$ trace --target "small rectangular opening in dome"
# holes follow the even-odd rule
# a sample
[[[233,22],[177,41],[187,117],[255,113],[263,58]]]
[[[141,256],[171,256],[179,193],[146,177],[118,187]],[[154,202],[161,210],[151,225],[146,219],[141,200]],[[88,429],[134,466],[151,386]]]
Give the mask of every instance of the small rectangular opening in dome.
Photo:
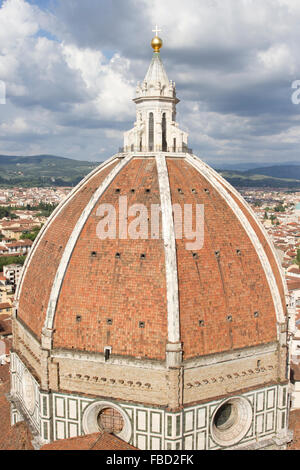
[[[110,357],[112,348],[108,346],[104,348],[104,351],[105,361],[108,361]]]

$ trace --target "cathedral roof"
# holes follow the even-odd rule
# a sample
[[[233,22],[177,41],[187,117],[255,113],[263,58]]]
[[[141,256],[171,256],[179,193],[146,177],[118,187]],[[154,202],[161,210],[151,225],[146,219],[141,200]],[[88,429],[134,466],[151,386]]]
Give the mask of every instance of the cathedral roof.
[[[94,450],[92,451],[101,450],[114,450],[118,451],[131,450],[139,450],[126,442],[120,439],[116,436],[105,432],[101,433],[97,432],[92,434],[66,439],[59,440],[43,446],[41,450],[51,451],[52,450],[58,451],[61,450]]]
[[[272,244],[251,209],[235,189],[217,173],[195,156],[166,154],[148,155],[128,153],[116,155],[96,169],[81,182],[55,211],[41,231],[27,259],[17,294],[17,317],[40,341],[44,331],[51,332],[52,348],[102,353],[106,345],[112,347],[112,355],[165,361],[167,344],[182,343],[184,360],[273,342],[277,340],[277,325],[285,320],[285,288],[282,275]],[[120,197],[127,197],[128,207],[142,203],[150,215],[153,203],[162,206],[162,214],[158,235],[152,238],[150,225],[148,239],[99,239],[97,228],[101,218],[98,211],[101,204],[111,204],[118,214]],[[204,205],[204,244],[199,248],[187,249],[188,237],[175,238],[171,204]],[[193,227],[197,223],[193,212]],[[128,215],[128,224],[134,218]]]
[[[286,313],[286,288],[275,251],[264,229],[240,194],[215,171],[187,150],[184,134],[174,126],[173,119],[168,112],[171,123],[165,133],[181,133],[182,145],[179,150],[166,145],[159,150],[152,143],[151,152],[134,149],[134,142],[129,147],[130,151],[117,154],[89,174],[69,195],[54,212],[39,234],[26,261],[16,295],[16,317],[47,349],[72,350],[103,354],[108,346],[113,356],[156,361],[164,361],[181,351],[185,360],[276,342]],[[151,43],[155,51],[143,85],[139,90],[140,101],[149,93],[147,108],[152,106],[152,85],[164,96],[164,87],[169,81],[160,58],[161,39],[157,35]],[[137,207],[144,216],[144,233],[131,236],[127,225],[134,224]],[[99,229],[102,220],[111,208],[114,219],[110,236],[99,237]],[[175,111],[176,99],[171,97],[171,103],[163,102],[169,111]],[[163,126],[158,120],[152,130],[158,136]],[[162,210],[154,224],[153,211],[156,206]],[[172,97],[176,87],[171,81],[169,91]],[[198,245],[192,243],[196,226]],[[175,218],[175,211],[181,210],[181,219]],[[165,109],[157,108],[156,114],[164,113]],[[119,211],[125,205],[127,209],[125,215]],[[136,126],[137,138],[142,126]]]

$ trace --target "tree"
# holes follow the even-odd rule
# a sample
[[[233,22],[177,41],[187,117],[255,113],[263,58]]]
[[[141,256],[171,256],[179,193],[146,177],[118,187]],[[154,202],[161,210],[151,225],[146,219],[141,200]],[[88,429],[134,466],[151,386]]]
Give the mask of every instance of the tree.
[[[31,232],[27,233],[24,233],[21,237],[22,240],[26,240],[28,239],[32,241],[34,241],[36,238],[38,234],[41,229],[41,227],[34,227]]]
[[[297,264],[300,265],[300,249],[297,249],[297,253],[296,260]]]
[[[20,256],[8,256],[0,257],[0,272],[3,271],[3,266],[9,265],[12,264],[19,264],[23,265],[25,261],[26,256],[24,255]]]
[[[283,212],[285,211],[285,207],[281,204],[277,205],[279,206],[276,206],[274,210],[276,211],[274,212]]]
[[[14,219],[19,218],[12,212],[12,208],[10,207],[0,207],[0,219],[5,218]]]

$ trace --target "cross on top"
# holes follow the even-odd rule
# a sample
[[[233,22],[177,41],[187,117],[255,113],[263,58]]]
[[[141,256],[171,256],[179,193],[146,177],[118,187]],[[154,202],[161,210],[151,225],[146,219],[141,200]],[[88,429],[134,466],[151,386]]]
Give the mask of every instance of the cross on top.
[[[156,24],[155,30],[153,30],[151,31],[156,33],[156,36],[158,36],[158,32],[161,32],[161,30],[159,30],[157,25]]]

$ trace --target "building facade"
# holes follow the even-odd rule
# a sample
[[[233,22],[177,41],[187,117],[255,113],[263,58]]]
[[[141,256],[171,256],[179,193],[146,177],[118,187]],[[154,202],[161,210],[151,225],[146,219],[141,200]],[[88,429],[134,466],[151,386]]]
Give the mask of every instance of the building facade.
[[[137,90],[137,122],[133,130],[125,133],[123,150],[101,165],[83,180],[57,208],[39,234],[26,260],[16,295],[13,325],[13,349],[11,355],[11,387],[12,423],[26,418],[36,436],[36,445],[105,430],[141,449],[181,449],[284,448],[291,437],[288,428],[289,400],[289,315],[286,305],[287,290],[274,248],[251,209],[236,190],[187,148],[187,134],[179,130],[175,122],[176,98],[175,84],[168,81],[160,56],[161,40],[156,36],[153,41],[154,56],[144,82]],[[108,224],[110,228],[103,234],[103,229]]]

